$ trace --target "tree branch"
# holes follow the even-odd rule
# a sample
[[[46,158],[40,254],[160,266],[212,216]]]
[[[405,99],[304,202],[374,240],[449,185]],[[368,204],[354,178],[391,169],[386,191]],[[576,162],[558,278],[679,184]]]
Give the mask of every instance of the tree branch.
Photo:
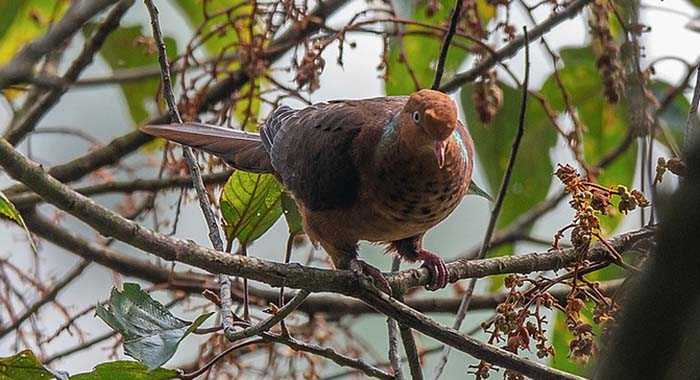
[[[42,307],[48,303],[54,301],[60,292],[74,280],[79,277],[91,262],[87,260],[82,260],[76,267],[71,270],[60,280],[52,285],[50,292],[44,295],[38,300],[28,307],[23,314],[13,321],[9,325],[0,327],[0,340],[9,333],[19,328],[21,324],[37,312]]]
[[[157,266],[145,261],[134,259],[102,245],[86,241],[69,233],[55,224],[48,221],[43,217],[33,212],[23,212],[23,218],[32,232],[45,239],[92,262],[102,265],[123,275],[138,278],[156,284],[166,284],[168,289],[185,291],[194,294],[198,294],[205,290],[219,291],[214,276],[195,273],[172,272],[169,268]],[[364,303],[355,299],[338,295],[326,295],[316,294],[309,297],[298,309],[308,314],[325,313],[331,319],[347,316],[353,316],[377,312]],[[419,297],[406,299],[406,304],[421,312],[454,314],[458,308],[461,297],[445,298]],[[474,310],[493,309],[506,298],[504,293],[494,295],[473,295],[470,306]],[[261,304],[266,305],[277,300],[278,291],[251,288],[253,298],[261,299]],[[601,284],[601,291],[605,294],[612,294],[620,284],[617,280]],[[551,291],[554,297],[562,303],[569,291],[561,290]]]
[[[95,185],[86,186],[74,189],[79,193],[88,196],[110,193],[131,193],[140,191],[151,192],[174,188],[192,188],[192,179],[188,176],[173,176],[173,177],[157,179],[138,179],[123,181],[108,182]],[[7,198],[19,209],[23,209],[28,208],[44,201],[39,195],[33,193],[25,192]],[[234,171],[233,169],[228,169],[220,172],[201,175],[205,185],[224,184]]]
[[[445,34],[440,51],[434,79],[431,89],[438,89],[443,75],[445,64],[451,41],[456,31],[456,28],[461,16],[464,0],[455,0],[455,6],[452,12],[448,30]]]
[[[292,288],[305,289],[313,292],[326,291],[350,293],[359,278],[351,271],[326,270],[294,264],[281,264],[255,258],[229,255],[155,232],[116,214],[71,189],[45,173],[40,166],[26,159],[4,140],[0,140],[0,163],[12,177],[27,185],[49,202],[80,219],[105,236],[111,236],[169,261],[176,261],[201,268],[215,274],[224,273],[267,283],[276,287],[284,285]],[[460,260],[448,264],[450,281],[506,273],[529,273],[535,271],[559,269],[579,258],[573,249],[558,251],[479,260]],[[406,289],[427,285],[430,274],[426,268],[403,271],[386,276],[393,288]],[[626,252],[637,243],[650,239],[654,233],[654,228],[644,228],[610,239],[609,243],[620,253]],[[593,261],[607,261],[609,255],[605,247],[596,244],[591,247],[588,258]]]
[[[63,44],[71,38],[90,19],[113,4],[118,0],[93,0],[73,3],[62,19],[51,28],[47,33],[24,46],[21,51],[14,56],[10,62],[0,69],[0,89],[4,89],[12,85],[29,80],[33,73],[34,65],[45,55]]]
[[[12,144],[15,145],[31,131],[39,121],[60,99],[62,95],[66,93],[71,85],[75,82],[84,69],[88,67],[92,62],[94,57],[101,48],[108,35],[118,27],[121,19],[126,12],[133,4],[135,0],[121,0],[112,10],[90,39],[86,42],[82,50],[78,56],[70,66],[65,74],[62,78],[62,85],[49,91],[45,94],[36,102],[30,105],[30,108],[21,117],[18,121],[12,123],[10,127],[3,137],[5,139]]]
[[[521,35],[516,38],[506,45],[481,61],[473,68],[462,73],[457,74],[449,81],[441,86],[440,90],[444,92],[451,92],[455,91],[464,84],[472,81],[482,74],[487,71],[500,62],[515,55],[525,44],[525,38]],[[562,22],[577,15],[577,13],[593,0],[576,0],[562,11],[553,15],[532,29],[529,33],[530,41],[536,40]]]
[[[107,145],[62,165],[58,165],[50,169],[49,173],[61,182],[70,182],[78,180],[94,170],[117,163],[125,156],[132,153],[145,144],[153,140],[153,137],[137,130],[116,138]],[[318,20],[324,20],[346,4],[349,0],[331,0],[320,3],[309,15],[309,22],[300,27],[292,27],[270,43],[269,47],[261,54],[270,62],[276,61],[299,42],[300,40],[317,31],[320,26]],[[230,94],[240,89],[248,82],[249,78],[244,70],[239,69],[210,87],[207,92],[203,95],[198,107],[198,112],[202,113],[215,104],[228,98]],[[169,122],[169,116],[162,115],[151,119],[145,124],[163,124]],[[21,186],[15,186],[2,191],[7,195],[16,194],[27,189]]]

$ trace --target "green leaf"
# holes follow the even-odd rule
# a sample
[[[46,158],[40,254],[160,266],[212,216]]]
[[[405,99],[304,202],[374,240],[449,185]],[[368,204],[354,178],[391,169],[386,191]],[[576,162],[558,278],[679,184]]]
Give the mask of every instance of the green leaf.
[[[684,136],[684,130],[690,108],[690,103],[686,97],[681,94],[676,96],[665,110],[659,117],[659,124],[662,129],[663,133],[657,138],[677,154],[680,154]],[[665,82],[658,80],[652,82],[650,87],[657,100],[661,101],[669,91],[673,89],[673,86]]]
[[[242,245],[247,245],[257,239],[269,229],[282,214],[281,200],[282,196],[282,187],[272,174],[254,174],[236,170],[231,176],[226,183],[222,192],[220,202],[222,214],[226,223],[225,231],[229,240],[238,239]]]
[[[525,129],[509,186],[497,224],[497,228],[505,227],[536,204],[544,200],[548,192],[552,179],[553,166],[549,157],[549,150],[555,145],[557,138],[556,133],[539,102],[529,97],[526,115]],[[503,92],[503,105],[490,124],[483,124],[477,114],[471,98],[475,87],[470,84],[461,88],[461,102],[467,124],[474,140],[478,159],[484,171],[490,188],[499,190],[508,162],[512,145],[517,129],[522,92],[503,83],[499,84]],[[489,251],[489,257],[508,255],[512,253],[512,245],[508,244]],[[501,288],[505,275],[492,277],[490,290],[495,291]]]
[[[398,39],[392,40],[389,47],[386,72],[387,78],[385,85],[385,91],[387,95],[407,95],[417,90],[413,79],[413,75],[422,89],[430,87],[434,78],[437,61],[443,39],[431,36],[415,34],[406,34],[402,40],[405,63],[401,59],[401,46]],[[442,26],[445,20],[449,18],[455,1],[441,0],[439,10],[430,17],[427,16],[426,11],[427,2],[420,2],[420,5],[411,10],[411,19],[436,26]],[[448,51],[443,78],[448,78],[453,75],[468,55],[466,51],[453,45]],[[494,14],[493,7],[484,1],[478,1],[481,18],[485,24]],[[417,31],[426,31],[424,27],[413,25],[406,25],[404,30],[408,32]],[[410,7],[410,3],[403,1],[402,5]],[[408,70],[407,63],[412,70]]]
[[[20,9],[23,8],[23,3],[19,1],[5,1],[0,4],[0,39],[2,39],[15,20],[17,20],[20,14]]]
[[[24,223],[21,215],[15,207],[5,195],[0,190],[0,216],[15,222],[17,224],[24,227]]]
[[[10,220],[14,222],[24,229],[31,247],[34,252],[38,252],[30,232],[25,223],[21,215],[15,207],[5,195],[1,190],[0,192],[0,219],[4,218]]]
[[[109,301],[105,307],[98,305],[95,313],[113,329],[121,334],[124,340],[124,348],[126,354],[138,360],[150,369],[154,369],[160,367],[172,357],[181,341],[213,313],[204,314],[191,323],[180,319],[174,316],[161,304],[153,299],[135,283],[125,283],[121,293],[114,287]]]
[[[143,26],[139,25],[120,27],[109,35],[100,51],[101,55],[112,70],[131,69],[158,66],[157,51],[149,50],[148,43],[138,43],[139,39],[144,37],[143,32]],[[132,82],[122,83],[120,87],[124,95],[132,120],[137,124],[145,121],[156,107],[155,96],[159,89],[160,77],[151,77]],[[177,56],[177,47],[174,38],[163,36],[168,56],[171,61]],[[95,24],[89,24],[85,29],[88,35],[95,29]]]
[[[552,180],[553,167],[549,155],[549,150],[555,145],[557,138],[556,133],[539,102],[529,97],[524,135],[522,139],[510,184],[498,222],[497,227],[501,228],[506,226],[537,203],[545,199]],[[466,121],[474,140],[479,162],[484,170],[490,188],[495,189],[499,188],[508,163],[513,139],[516,133],[521,99],[521,91],[503,84],[499,84],[503,91],[503,105],[500,111],[489,125],[481,123],[472,102],[473,85],[467,85],[462,88],[461,99]]]
[[[69,378],[72,380],[165,380],[177,378],[178,372],[174,370],[161,368],[150,370],[142,364],[134,361],[115,361],[97,365],[91,372],[78,374]]]
[[[583,134],[584,156],[587,162],[593,164],[599,161],[603,156],[616,147],[623,141],[627,133],[627,112],[622,104],[614,105],[608,103],[604,96],[604,91],[601,77],[596,66],[596,59],[590,47],[561,49],[560,53],[564,66],[560,71],[561,81],[570,94],[572,106],[576,108],[581,120],[587,129]],[[601,172],[597,179],[600,184],[608,186],[621,184],[630,187],[635,173],[636,155],[636,143],[631,147],[614,162]],[[544,84],[541,92],[555,109],[561,112],[565,110],[564,100],[552,75]],[[600,218],[605,234],[612,232],[622,219],[622,215],[615,212],[608,216],[604,216]]]
[[[301,215],[299,211],[296,203],[292,197],[286,193],[283,193],[282,196],[281,203],[285,218],[288,226],[289,234],[291,235],[295,235],[303,232],[303,223]]]
[[[206,50],[212,56],[220,54],[227,50],[234,51],[237,47],[236,43],[240,40],[247,43],[250,39],[249,32],[249,18],[245,17],[236,22],[237,28],[229,27],[222,27],[222,25],[230,24],[230,20],[237,16],[246,15],[252,13],[252,1],[249,4],[238,6],[247,2],[242,0],[209,0],[203,3],[201,0],[177,0],[173,2],[181,11],[183,15],[189,22],[193,28],[201,28],[200,36],[211,36],[204,43]],[[235,8],[232,12],[222,12],[228,9],[232,9]],[[205,19],[205,10],[209,17]]]
[[[25,380],[43,380],[54,379],[54,375],[44,367],[40,361],[35,356],[31,350],[24,350],[13,356],[0,358],[0,380],[16,380],[20,379]]]
[[[70,3],[62,0],[0,0],[0,66],[6,64],[25,45],[45,32],[48,28],[50,21],[60,19]],[[18,95],[24,92],[14,89],[4,89],[3,93],[10,101]]]

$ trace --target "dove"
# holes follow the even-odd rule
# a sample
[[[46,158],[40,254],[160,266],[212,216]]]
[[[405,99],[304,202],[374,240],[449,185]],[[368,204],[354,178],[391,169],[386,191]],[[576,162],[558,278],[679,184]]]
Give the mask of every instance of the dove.
[[[470,187],[474,152],[473,142],[465,125],[459,121],[457,106],[449,96],[438,91],[424,89],[407,96],[390,96],[365,99],[328,101],[297,110],[283,105],[273,110],[261,127],[259,134],[198,123],[191,123],[142,126],[143,132],[193,147],[218,156],[236,169],[250,172],[274,174],[294,199],[302,217],[304,229],[309,238],[323,247],[337,269],[348,269],[368,275],[386,291],[390,288],[381,271],[358,258],[358,241],[366,241],[386,245],[388,251],[410,262],[422,261],[432,275],[427,289],[437,290],[448,285],[449,275],[444,258],[422,247],[423,238],[426,232],[446,218],[458,205]]]

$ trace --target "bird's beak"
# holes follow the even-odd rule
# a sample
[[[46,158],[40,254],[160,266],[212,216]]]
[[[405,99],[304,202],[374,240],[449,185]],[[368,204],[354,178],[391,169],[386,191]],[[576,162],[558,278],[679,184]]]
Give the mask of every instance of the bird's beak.
[[[445,153],[446,145],[445,141],[437,141],[436,143],[435,141],[434,151],[436,158],[438,166],[441,170],[443,168],[445,160]]]

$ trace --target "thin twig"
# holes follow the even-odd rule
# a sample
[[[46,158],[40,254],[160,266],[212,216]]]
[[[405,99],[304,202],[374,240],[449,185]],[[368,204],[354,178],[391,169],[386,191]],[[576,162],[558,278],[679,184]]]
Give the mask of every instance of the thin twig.
[[[165,45],[162,35],[158,15],[158,10],[151,0],[144,0],[150,16],[153,35],[158,48],[158,57],[161,70],[163,92],[169,109],[171,120],[179,123],[183,122],[174,96],[170,74],[170,68]],[[204,186],[200,170],[191,148],[183,145],[183,154],[187,163],[200,206],[209,230],[209,238],[214,248],[218,251],[223,251],[224,247],[216,218],[212,210],[208,195]],[[220,286],[220,297],[221,303],[220,308],[222,323],[225,331],[233,330],[234,321],[231,312],[232,301],[231,296],[231,283],[229,277],[224,274],[219,274],[218,279]]]
[[[476,66],[471,69],[459,74],[455,75],[452,79],[440,86],[440,90],[444,92],[453,92],[460,88],[463,84],[474,80],[500,62],[515,55],[525,44],[523,36],[519,36],[512,41],[484,59]],[[589,4],[593,0],[576,0],[560,12],[551,16],[528,32],[530,41],[537,39],[565,20],[575,17],[585,6]]]
[[[401,367],[401,359],[398,347],[398,323],[393,318],[387,318],[388,335],[389,343],[389,348],[388,352],[389,362],[394,375],[397,380],[403,380],[404,376]],[[392,262],[392,272],[400,271],[400,266],[401,260],[399,256],[395,256]]]
[[[3,137],[14,145],[21,141],[62,97],[85,69],[91,64],[96,54],[102,47],[106,39],[119,25],[121,19],[134,2],[134,0],[121,0],[112,10],[90,39],[86,43],[78,56],[71,64],[62,78],[62,85],[54,88],[44,95],[40,96],[39,100],[31,104],[28,110],[22,114],[19,119],[14,120]],[[111,3],[116,1],[105,2],[101,3]]]
[[[528,95],[530,65],[529,42],[527,27],[523,27],[523,32],[525,48],[525,58],[524,79],[522,85],[521,103],[517,130],[512,145],[511,153],[494,206],[491,214],[486,232],[477,259],[483,259],[490,246],[494,231],[501,211],[514,169],[515,164],[520,145],[524,134]],[[453,326],[454,330],[459,330],[466,315],[475,287],[476,279],[470,279],[465,292],[462,298]],[[451,349],[446,345],[435,372],[435,380],[439,379],[447,363]]]
[[[293,298],[273,315],[257,324],[241,331],[225,331],[228,340],[233,342],[234,341],[250,337],[266,332],[279,322],[281,321],[298,308],[305,300],[309,296],[310,292],[306,290],[300,290]]]
[[[455,6],[452,13],[448,31],[447,32],[444,37],[440,52],[437,66],[433,83],[431,87],[434,90],[438,89],[443,75],[448,52],[453,37],[456,31],[457,25],[459,21],[463,5],[464,0],[455,0]]]
[[[201,367],[196,370],[192,372],[180,375],[178,378],[184,380],[193,380],[207,372],[215,364],[220,360],[229,354],[234,351],[248,346],[267,342],[262,338],[254,338],[231,346],[220,353],[213,358],[208,362]]]
[[[132,180],[108,182],[98,184],[75,188],[75,191],[87,196],[111,193],[132,193],[141,191],[146,192],[153,192],[175,188],[192,188],[192,178],[188,175],[186,176],[176,176],[159,179],[145,179],[137,178]],[[8,196],[9,200],[19,209],[23,209],[28,208],[44,201],[43,199],[35,193],[24,192],[17,195]],[[234,171],[231,169],[220,172],[204,174],[202,178],[205,185],[224,184]]]
[[[399,329],[411,374],[413,380],[423,380],[423,377],[421,365],[417,347],[413,333],[409,327],[399,324]],[[400,299],[398,300],[402,302],[404,300]]]
[[[31,78],[34,65],[45,55],[49,53],[67,41],[90,19],[97,14],[116,2],[118,0],[93,0],[93,1],[73,3],[64,16],[60,21],[51,27],[49,31],[45,34],[24,46],[20,52],[13,57],[11,61],[4,66],[0,68],[0,89],[4,89],[11,85],[16,84]]]
[[[60,280],[51,286],[51,291],[43,296],[26,309],[24,313],[16,319],[10,325],[0,327],[0,339],[9,333],[19,328],[22,323],[34,315],[42,307],[48,303],[54,301],[58,295],[65,287],[69,285],[77,278],[78,278],[91,262],[87,260],[83,260]]]
[[[361,371],[367,376],[373,377],[386,380],[394,380],[393,376],[378,368],[365,362],[364,360],[352,358],[341,354],[329,347],[323,347],[313,344],[302,342],[291,337],[276,334],[266,333],[261,333],[262,337],[268,340],[286,345],[296,351],[308,352],[331,360],[339,365],[356,369]]]
[[[101,146],[102,144],[98,139],[84,131],[75,128],[63,127],[45,127],[33,131],[33,135],[42,134],[54,134],[74,136],[80,139],[84,140],[89,143],[93,146]]]
[[[684,132],[684,154],[688,154],[692,148],[693,144],[697,143],[695,135],[697,135],[700,128],[697,113],[700,100],[700,65],[698,65],[696,72],[696,80],[693,94]]]

